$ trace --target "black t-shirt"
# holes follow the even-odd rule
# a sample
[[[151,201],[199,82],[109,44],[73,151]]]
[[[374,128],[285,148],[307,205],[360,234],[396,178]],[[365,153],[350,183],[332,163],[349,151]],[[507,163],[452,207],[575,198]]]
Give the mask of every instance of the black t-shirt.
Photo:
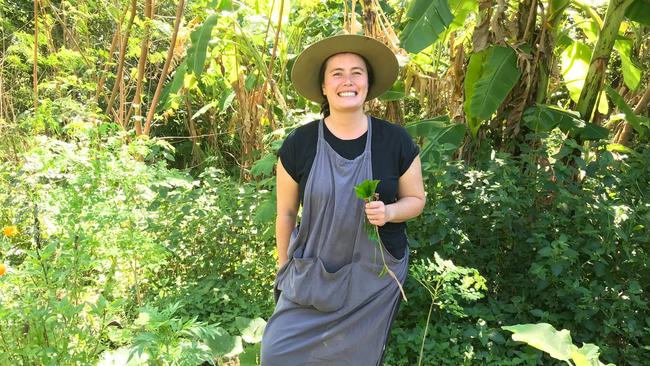
[[[419,149],[405,129],[401,126],[372,117],[371,163],[372,162],[373,179],[381,180],[376,190],[380,199],[386,204],[394,203],[397,199],[397,190],[398,180],[408,169],[415,158],[419,153]],[[286,138],[278,153],[284,168],[293,179],[299,183],[300,202],[303,202],[305,186],[315,157],[318,138],[318,119],[297,128]],[[397,259],[403,257],[407,242],[405,223],[387,223],[378,229],[382,241],[387,250]],[[358,138],[350,140],[342,140],[333,135],[323,123],[325,141],[340,155],[347,159],[353,159],[362,154],[366,144],[367,132]]]

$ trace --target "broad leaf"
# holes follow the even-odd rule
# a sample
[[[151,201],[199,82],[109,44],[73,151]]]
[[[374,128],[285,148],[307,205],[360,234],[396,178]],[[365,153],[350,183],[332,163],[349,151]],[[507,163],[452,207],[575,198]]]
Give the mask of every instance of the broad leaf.
[[[469,107],[471,116],[475,116],[479,120],[487,120],[493,115],[520,78],[520,72],[517,66],[517,57],[515,51],[509,47],[494,46],[489,48],[481,74],[481,76],[476,82],[474,89],[474,94],[470,102]]]
[[[395,101],[403,99],[405,97],[404,84],[402,81],[398,81],[390,89],[383,93],[377,98],[382,101]]]
[[[566,132],[572,131],[579,127],[583,124],[578,115],[551,105],[536,104],[526,109],[523,114],[522,119],[526,127],[538,133],[541,132],[547,132],[557,127]]]
[[[212,108],[216,106],[217,102],[218,101],[214,100],[202,107],[196,112],[192,115],[191,120],[193,120],[207,112],[210,108]]]
[[[239,354],[243,351],[242,341],[241,337],[229,335],[224,329],[218,327],[209,332],[205,333],[202,340],[210,349],[215,356],[222,357],[220,356],[228,357],[232,357]]]
[[[448,40],[442,37],[447,36],[452,33],[456,30],[462,27],[467,27],[467,23],[466,21],[470,13],[478,13],[478,0],[448,0],[448,5],[451,12],[453,16],[453,20],[445,32],[440,35],[437,40],[439,42],[445,42]]]
[[[625,85],[631,90],[636,90],[640,84],[641,78],[641,70],[637,67],[632,59],[632,40],[627,38],[622,39],[616,39],[614,47],[618,52],[621,59],[621,66]],[[650,12],[650,7],[648,11]]]
[[[207,18],[203,24],[197,29],[191,33],[190,37],[191,41],[191,45],[187,52],[187,61],[189,65],[189,69],[195,76],[198,80],[204,69],[208,45],[211,38],[212,31],[218,20],[218,14],[213,14]]]
[[[157,106],[157,111],[163,110],[169,108],[168,101],[170,94],[177,94],[180,89],[182,88],[187,70],[187,65],[185,61],[176,68],[172,81],[167,83],[163,89],[161,93],[159,102]]]
[[[244,352],[238,356],[239,364],[241,366],[259,366],[260,362],[261,343],[257,343],[253,345],[245,348]]]
[[[418,53],[433,43],[438,37],[451,24],[453,17],[448,5],[447,0],[414,0],[410,6],[407,15],[408,20],[404,29],[400,35],[401,47],[412,53]]]
[[[235,321],[236,325],[240,332],[244,341],[248,343],[257,343],[261,342],[262,336],[267,322],[260,318],[251,319],[242,317],[236,317]]]
[[[433,119],[414,122],[406,125],[405,128],[413,138],[424,138],[424,142],[420,153],[420,157],[424,166],[431,165],[435,167],[440,166],[442,155],[451,155],[462,144],[467,130],[463,124],[455,123],[451,123],[448,116],[440,116]]]
[[[650,9],[650,0],[636,0],[625,10],[625,16],[630,20],[638,22],[647,26],[650,26],[650,11],[647,9]]]
[[[277,162],[277,156],[273,153],[267,153],[260,159],[255,162],[251,168],[251,173],[254,177],[262,175],[263,176],[270,176]]]
[[[568,361],[571,359],[571,353],[573,345],[569,330],[564,329],[558,332],[552,325],[545,323],[537,324],[521,324],[510,326],[503,326],[502,329],[513,332],[512,340],[524,342],[533,347],[548,353],[554,358],[559,360]]]
[[[626,121],[630,124],[639,135],[643,137],[645,134],[646,130],[650,125],[643,126],[644,123],[648,123],[646,122],[643,117],[636,115],[632,109],[616,91],[608,85],[606,85],[605,90],[607,94],[612,100],[618,109],[624,113]]]
[[[597,140],[606,139],[609,134],[609,130],[602,126],[598,125],[594,123],[586,123],[584,127],[579,128],[576,132],[576,134],[580,139],[585,140]]]
[[[449,116],[445,115],[441,115],[430,119],[412,122],[407,124],[404,126],[408,133],[414,138],[429,138],[430,136],[451,123]]]
[[[464,111],[473,136],[475,137],[479,126],[480,128],[480,121],[473,115],[469,107],[473,98],[475,91],[476,83],[479,79],[482,73],[483,67],[488,51],[487,49],[474,53],[470,57],[464,82],[464,95],[465,93]]]
[[[588,71],[592,52],[589,46],[582,42],[574,41],[571,45],[566,48],[561,55],[562,75],[572,100],[577,103],[579,99]],[[601,114],[606,114],[609,109],[605,93],[601,92],[599,99],[598,110]]]
[[[365,180],[354,187],[356,195],[359,199],[366,200],[373,200],[376,189],[380,181],[378,180]]]

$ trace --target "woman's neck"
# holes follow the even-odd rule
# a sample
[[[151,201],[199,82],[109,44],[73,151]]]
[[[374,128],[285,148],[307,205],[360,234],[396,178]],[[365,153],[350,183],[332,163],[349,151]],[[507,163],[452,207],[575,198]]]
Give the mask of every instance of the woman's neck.
[[[348,140],[355,139],[363,135],[367,130],[367,116],[361,110],[350,113],[332,111],[332,113],[324,120],[327,127],[332,134],[338,138],[344,140]]]

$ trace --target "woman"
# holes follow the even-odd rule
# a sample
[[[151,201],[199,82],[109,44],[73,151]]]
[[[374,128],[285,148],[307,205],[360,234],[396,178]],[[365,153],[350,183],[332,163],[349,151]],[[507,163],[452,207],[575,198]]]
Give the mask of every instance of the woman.
[[[399,285],[389,276],[379,276],[384,264],[379,250],[383,250],[387,265],[403,284],[407,274],[408,252],[404,221],[421,214],[425,201],[418,148],[402,127],[368,116],[364,112],[364,102],[376,97],[391,87],[397,76],[398,66],[395,56],[385,45],[371,38],[355,35],[339,35],[322,40],[309,47],[296,59],[291,75],[294,86],[301,95],[323,105],[324,118],[299,127],[288,136],[279,152],[277,171],[277,205],[276,236],[280,268],[276,278],[276,309],[267,324],[262,341],[261,366],[336,366],[340,365],[373,366],[381,364],[385,344],[400,297]],[[354,186],[367,179],[381,180],[377,189],[380,200],[365,204],[355,196]],[[364,230],[364,214],[378,228],[384,247],[370,240]],[[295,227],[300,204],[302,208],[300,224]]]

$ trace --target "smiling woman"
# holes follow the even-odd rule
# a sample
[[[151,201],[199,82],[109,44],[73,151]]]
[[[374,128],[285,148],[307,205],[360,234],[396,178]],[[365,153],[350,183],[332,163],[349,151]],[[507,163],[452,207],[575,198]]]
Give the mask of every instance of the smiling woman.
[[[396,58],[386,46],[371,38],[354,35],[341,35],[325,39],[307,48],[297,59],[292,70],[292,82],[299,93],[311,100],[323,104],[323,118],[300,127],[288,136],[279,152],[277,172],[277,204],[276,237],[280,267],[275,280],[276,307],[267,324],[262,342],[262,366],[289,365],[345,365],[380,366],[391,324],[400,302],[400,286],[388,276],[378,276],[383,267],[376,244],[369,239],[364,229],[364,214],[370,223],[378,226],[388,267],[402,283],[407,278],[408,248],[404,221],[419,215],[425,202],[418,148],[402,127],[364,114],[364,103],[389,89],[397,77],[398,66]],[[354,186],[367,179],[381,180],[377,190],[380,200],[365,204],[355,196]],[[302,205],[301,222],[296,226],[298,208]]]

